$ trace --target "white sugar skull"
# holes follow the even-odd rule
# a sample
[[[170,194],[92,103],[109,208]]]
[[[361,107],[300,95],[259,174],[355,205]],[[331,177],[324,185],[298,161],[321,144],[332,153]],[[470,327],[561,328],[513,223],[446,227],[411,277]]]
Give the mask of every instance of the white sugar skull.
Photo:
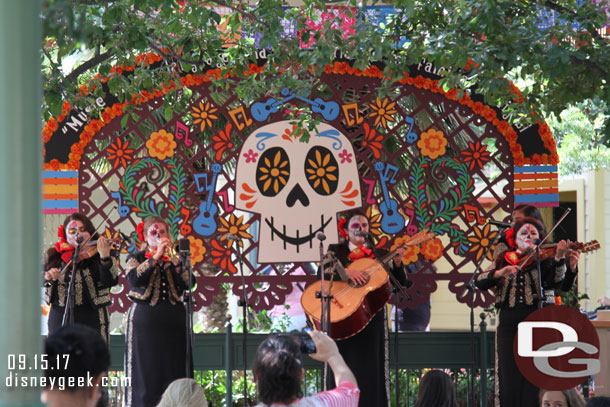
[[[281,121],[263,127],[251,134],[242,146],[236,171],[236,208],[260,214],[260,224],[258,258],[259,263],[310,261],[319,260],[319,241],[315,238],[317,231],[326,234],[325,246],[338,241],[336,218],[338,212],[361,207],[360,183],[353,148],[347,137],[328,124],[321,123],[313,133],[308,143],[303,143],[291,134],[292,128],[288,121]]]

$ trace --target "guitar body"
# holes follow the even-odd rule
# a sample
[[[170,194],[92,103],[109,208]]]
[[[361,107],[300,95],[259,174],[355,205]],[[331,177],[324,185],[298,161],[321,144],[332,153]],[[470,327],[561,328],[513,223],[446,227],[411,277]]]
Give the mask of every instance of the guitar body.
[[[206,202],[202,202],[199,206],[200,214],[193,220],[193,224],[192,228],[201,236],[210,236],[216,232],[217,226],[215,216],[218,211],[217,206],[213,204],[208,206]]]
[[[381,223],[381,227],[383,231],[390,234],[394,234],[400,232],[404,227],[405,219],[398,211],[398,205],[397,201],[392,199],[382,201],[379,205],[379,209],[382,214]]]
[[[331,309],[330,313],[331,321],[330,325],[331,337],[336,340],[348,338],[363,330],[378,311],[383,308],[390,298],[389,276],[380,263],[374,259],[362,258],[350,264],[349,268],[365,271],[370,275],[367,283],[359,287],[353,287],[349,281],[334,281],[331,288],[330,293],[333,297],[330,304]],[[321,299],[316,297],[316,293],[321,291],[321,281],[316,281],[305,289],[301,298],[301,303],[306,313],[313,321],[317,329],[321,328],[320,318],[321,314]],[[325,280],[325,289],[328,290],[331,281]]]

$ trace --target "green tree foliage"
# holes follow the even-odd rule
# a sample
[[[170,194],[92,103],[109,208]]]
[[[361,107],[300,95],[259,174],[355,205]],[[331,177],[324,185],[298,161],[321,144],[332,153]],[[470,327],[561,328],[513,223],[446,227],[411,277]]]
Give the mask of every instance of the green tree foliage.
[[[348,6],[346,13],[355,18],[355,34],[346,37],[342,28],[329,19],[321,31],[309,31],[305,25],[306,19],[318,19],[316,11],[328,5],[318,0],[306,0],[297,8],[286,8],[287,3],[276,0],[263,0],[249,5],[245,2],[185,0],[112,0],[101,2],[86,0],[46,0],[43,9],[44,37],[41,60],[45,86],[43,110],[46,116],[60,114],[62,100],[74,100],[80,84],[99,74],[107,75],[114,63],[132,65],[136,54],[153,51],[162,52],[166,63],[154,69],[137,68],[132,79],[114,78],[107,85],[120,98],[173,78],[197,65],[209,62],[239,75],[254,55],[253,37],[240,33],[259,33],[261,48],[272,47],[265,72],[243,78],[234,92],[247,101],[265,94],[278,96],[283,86],[307,94],[320,86],[317,76],[323,66],[333,60],[337,48],[347,57],[353,59],[356,67],[363,68],[376,61],[385,61],[384,72],[388,79],[383,91],[387,91],[409,66],[425,58],[437,65],[454,68],[444,81],[444,86],[466,88],[474,86],[491,103],[503,104],[512,98],[505,81],[497,78],[526,79],[531,85],[522,90],[526,103],[513,104],[514,119],[526,122],[534,120],[531,111],[542,117],[541,111],[559,113],[570,105],[591,99],[610,100],[610,39],[601,37],[598,30],[609,22],[607,0],[439,0],[425,1],[399,0],[392,2],[397,12],[379,26],[370,23],[363,8],[372,4],[353,0],[330,4],[334,7]],[[566,23],[558,23],[546,29],[539,29],[539,13],[555,11]],[[292,21],[302,38],[285,37],[282,22]],[[603,141],[610,145],[610,120],[606,113],[603,128]],[[178,103],[187,95],[177,89],[168,103]],[[311,37],[317,41],[310,49],[299,47],[300,40],[307,42]],[[226,35],[216,27],[219,23],[226,23]],[[215,85],[227,87],[230,81],[225,80]],[[470,60],[470,70],[462,70]],[[85,98],[81,98],[83,104],[92,104]],[[222,49],[228,41],[232,47]],[[229,13],[220,13],[219,6]],[[71,66],[66,73],[64,66]]]

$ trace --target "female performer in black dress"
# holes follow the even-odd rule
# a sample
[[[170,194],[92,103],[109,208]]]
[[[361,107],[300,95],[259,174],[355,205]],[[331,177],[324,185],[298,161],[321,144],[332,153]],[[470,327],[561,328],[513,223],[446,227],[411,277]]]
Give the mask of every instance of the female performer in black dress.
[[[540,299],[539,290],[539,283],[536,263],[523,270],[517,269],[518,259],[535,246],[534,241],[545,236],[546,232],[544,225],[534,218],[525,217],[517,221],[514,226],[516,251],[505,251],[497,255],[491,269],[477,276],[475,284],[480,289],[493,289],[496,299],[495,305],[499,310],[499,323],[496,333],[496,406],[514,406],[533,407],[538,405],[538,389],[524,378],[517,366],[513,352],[513,344],[518,324],[537,309],[540,301],[545,302],[545,298]],[[561,240],[557,245],[555,256],[541,261],[541,276],[543,290],[550,293],[548,302],[553,301],[554,289],[566,290],[572,286],[577,273],[576,269],[580,252],[569,249],[569,242]]]
[[[74,322],[90,326],[101,334],[108,343],[108,313],[107,306],[111,303],[110,294],[110,288],[118,283],[118,274],[119,270],[114,259],[110,257],[110,242],[103,237],[98,236],[91,222],[86,216],[79,213],[73,213],[65,218],[63,225],[58,228],[58,236],[61,240],[45,252],[45,264],[44,269],[45,291],[44,296],[47,303],[52,304],[48,320],[48,330],[49,334],[56,332],[62,325],[66,304],[68,288],[73,265],[65,266],[72,258],[76,247],[83,242],[85,247],[81,248],[81,255],[77,263],[74,285]]]
[[[388,329],[386,308],[384,306],[371,320],[365,328],[351,337],[337,341],[338,348],[345,361],[356,377],[361,392],[359,406],[364,407],[377,406],[381,407],[389,405],[389,362],[387,348]],[[369,223],[367,218],[361,211],[352,211],[347,214],[344,220],[339,221],[340,232],[344,239],[342,243],[330,245],[325,261],[325,274],[334,272],[336,280],[342,278],[333,265],[332,255],[338,259],[344,266],[350,280],[356,283],[366,283],[363,271],[349,268],[350,263],[362,257],[374,257],[372,249],[367,246],[365,236],[369,231]],[[405,249],[399,248],[390,268],[393,274],[401,284],[406,285],[406,272],[401,262]],[[331,387],[335,387],[331,376]],[[385,255],[386,251],[381,251],[380,255]]]
[[[138,226],[139,239],[147,244],[146,249],[129,256],[126,271],[130,290],[128,296],[134,302],[127,314],[126,351],[125,361],[126,375],[131,378],[131,387],[127,389],[127,405],[134,407],[148,407],[156,405],[169,384],[179,378],[192,377],[192,361],[186,362],[186,311],[181,297],[184,291],[188,289],[186,270],[182,269],[179,257],[168,258],[166,249],[172,248],[168,224],[163,218],[154,216],[148,218]]]

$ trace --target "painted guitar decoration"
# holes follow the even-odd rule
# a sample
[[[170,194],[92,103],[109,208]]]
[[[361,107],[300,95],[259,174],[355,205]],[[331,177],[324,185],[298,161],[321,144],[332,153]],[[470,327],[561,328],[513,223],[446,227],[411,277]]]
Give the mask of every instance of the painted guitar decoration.
[[[210,236],[215,233],[217,226],[215,216],[218,212],[218,208],[216,204],[212,203],[213,197],[215,192],[217,177],[221,170],[221,165],[216,163],[211,166],[213,174],[212,181],[208,184],[208,174],[195,174],[195,180],[198,192],[208,191],[208,195],[207,200],[200,203],[199,208],[199,214],[193,221],[193,228],[195,232],[202,236]],[[203,177],[203,186],[199,183]]]
[[[398,204],[396,200],[390,199],[388,192],[386,183],[395,184],[396,182],[395,177],[398,171],[398,167],[380,162],[376,162],[374,166],[375,170],[379,173],[380,182],[383,190],[384,200],[379,205],[379,209],[382,213],[381,224],[381,229],[388,234],[395,234],[401,231],[404,227],[405,223],[405,219],[398,211]],[[392,170],[394,172],[390,178],[389,174]]]
[[[330,303],[331,313],[331,337],[335,339],[343,339],[354,335],[363,329],[380,309],[389,301],[391,293],[389,289],[389,276],[382,264],[390,261],[396,256],[396,249],[379,259],[362,258],[355,261],[348,266],[349,269],[355,269],[365,272],[367,282],[361,286],[350,281],[334,281],[330,289],[330,294],[333,298]],[[321,328],[320,318],[321,312],[321,300],[315,295],[321,290],[321,282],[317,281],[306,287],[301,298],[301,303],[306,313],[317,329]],[[414,246],[435,237],[426,229],[418,233],[401,246]]]

